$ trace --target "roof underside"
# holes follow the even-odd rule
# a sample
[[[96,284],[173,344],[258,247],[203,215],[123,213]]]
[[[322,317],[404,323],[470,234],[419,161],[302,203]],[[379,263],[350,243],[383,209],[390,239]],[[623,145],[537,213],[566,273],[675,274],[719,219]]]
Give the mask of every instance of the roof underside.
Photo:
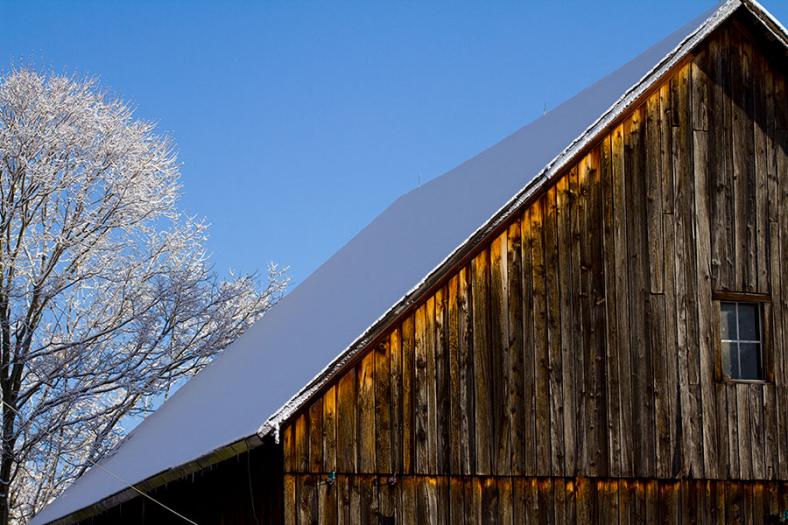
[[[594,140],[600,132],[644,90],[710,32],[742,4],[737,0],[732,0],[688,24],[630,62],[549,113],[446,174],[400,197],[207,367],[135,429],[113,455],[102,462],[103,469],[92,468],[31,521],[31,525],[47,523],[72,514],[125,491],[128,486],[192,462],[229,445],[272,430],[348,360],[384,321],[398,311],[430,277],[444,270],[451,258],[534,191],[579,150]],[[769,29],[785,42],[785,29],[756,6],[746,6],[768,19]]]

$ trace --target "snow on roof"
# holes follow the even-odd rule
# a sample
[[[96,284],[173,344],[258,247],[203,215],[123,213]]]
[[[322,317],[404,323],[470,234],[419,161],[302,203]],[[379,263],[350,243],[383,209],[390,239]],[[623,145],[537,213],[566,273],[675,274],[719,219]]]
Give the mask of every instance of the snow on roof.
[[[137,427],[102,466],[126,482],[134,484],[190,462],[236,442],[273,429],[322,381],[377,323],[424,281],[424,276],[439,271],[443,263],[485,225],[529,191],[588,142],[641,92],[743,3],[731,0],[688,24],[560,106],[451,171],[400,197],[217,358]],[[126,490],[128,485],[101,469],[93,467],[29,523],[37,525],[59,519]]]

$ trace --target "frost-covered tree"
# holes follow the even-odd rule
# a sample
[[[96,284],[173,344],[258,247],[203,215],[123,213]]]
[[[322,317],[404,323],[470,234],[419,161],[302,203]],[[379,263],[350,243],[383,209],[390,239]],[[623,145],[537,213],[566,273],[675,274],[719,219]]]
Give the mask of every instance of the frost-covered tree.
[[[153,125],[134,119],[128,106],[99,92],[94,83],[21,70],[0,79],[0,387],[2,398],[0,430],[0,524],[22,523],[119,442],[124,434],[124,424],[139,418],[174,385],[193,374],[260,316],[280,295],[286,282],[281,272],[272,267],[264,284],[254,274],[218,280],[206,261],[204,224],[178,214],[179,170],[170,143],[155,133]]]

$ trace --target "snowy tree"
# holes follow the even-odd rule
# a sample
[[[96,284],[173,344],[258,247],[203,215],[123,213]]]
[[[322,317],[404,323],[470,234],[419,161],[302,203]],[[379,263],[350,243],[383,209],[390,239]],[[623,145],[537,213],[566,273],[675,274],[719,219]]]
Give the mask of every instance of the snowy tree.
[[[0,79],[0,365],[1,419],[0,428],[0,525],[24,522],[119,442],[129,421],[139,420],[170,389],[198,371],[270,307],[282,293],[286,282],[281,271],[271,267],[265,283],[254,274],[219,280],[207,263],[204,246],[206,225],[178,213],[179,169],[171,146],[149,123],[135,120],[128,106],[101,93],[94,83],[21,70]]]

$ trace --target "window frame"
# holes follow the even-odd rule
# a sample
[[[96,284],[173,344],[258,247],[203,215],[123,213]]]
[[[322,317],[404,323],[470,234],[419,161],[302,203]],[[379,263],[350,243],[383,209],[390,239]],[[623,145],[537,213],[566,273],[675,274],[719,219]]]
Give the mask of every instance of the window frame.
[[[712,293],[713,304],[715,308],[714,319],[715,373],[718,382],[734,384],[765,384],[773,382],[771,360],[771,332],[769,323],[771,312],[771,297],[767,294],[727,292],[716,292]],[[758,312],[760,343],[760,379],[742,379],[731,377],[724,373],[722,365],[723,342],[721,328],[722,303],[726,302],[754,304],[757,308]],[[739,343],[744,340],[725,340]],[[737,314],[737,338],[739,328]]]

